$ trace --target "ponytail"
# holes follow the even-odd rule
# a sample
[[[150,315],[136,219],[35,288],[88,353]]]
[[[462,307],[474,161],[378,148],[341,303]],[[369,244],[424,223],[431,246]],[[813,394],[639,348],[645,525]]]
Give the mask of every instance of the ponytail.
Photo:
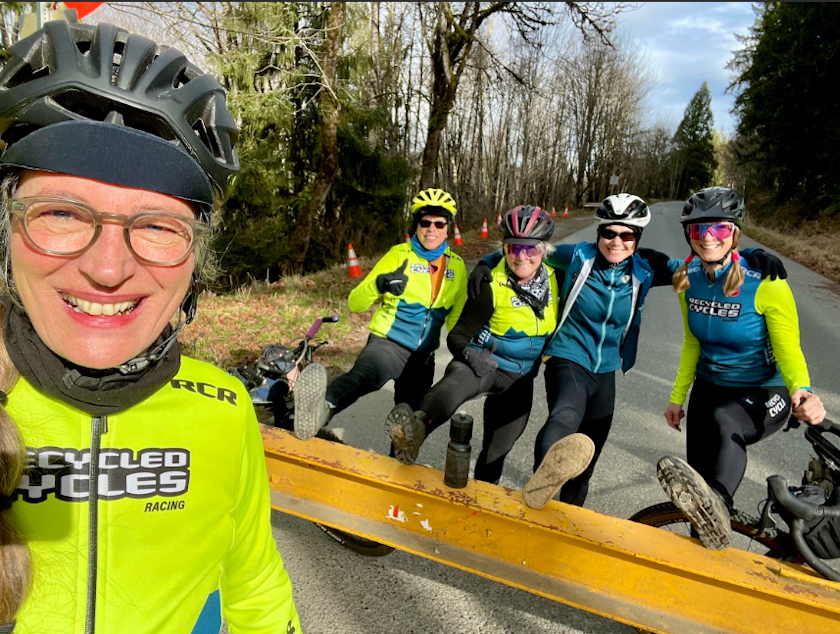
[[[19,378],[19,374],[10,359],[3,338],[0,334],[0,626],[13,624],[16,616],[27,595],[31,580],[31,565],[30,554],[12,521],[10,507],[26,463],[26,451],[19,429],[6,410],[7,396]],[[0,274],[3,300],[8,301],[11,297],[8,281],[9,262],[8,255],[9,221],[6,211],[6,200],[17,179],[6,177],[2,185],[3,193],[2,217],[0,221],[0,241],[4,247],[3,270]],[[5,315],[6,307],[0,304],[0,323]]]
[[[740,263],[740,254],[736,251],[741,235],[741,231],[739,227],[735,226],[733,234],[732,263],[728,272],[724,285],[724,292],[727,298],[738,294],[739,290],[743,283],[745,278],[743,269]]]

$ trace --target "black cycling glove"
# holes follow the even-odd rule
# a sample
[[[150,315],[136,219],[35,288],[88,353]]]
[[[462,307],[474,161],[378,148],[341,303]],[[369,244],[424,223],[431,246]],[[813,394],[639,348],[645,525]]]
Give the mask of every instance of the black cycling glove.
[[[480,295],[483,284],[492,282],[492,267],[482,259],[476,265],[470,275],[468,283],[468,295],[470,299],[474,299]]]
[[[769,277],[771,280],[787,278],[787,272],[781,260],[777,257],[770,254],[759,248],[755,248],[746,253],[741,255],[751,268],[759,269],[762,279]]]
[[[635,251],[639,256],[646,260],[654,271],[668,266],[669,256],[656,250],[648,248],[639,248]]]
[[[498,348],[494,340],[491,349],[467,347],[463,352],[463,356],[466,362],[479,378],[483,378],[498,369],[498,364],[491,354]]]
[[[380,294],[389,293],[396,296],[403,295],[408,281],[408,276],[404,273],[408,264],[408,259],[405,259],[401,266],[397,269],[389,273],[381,274],[376,278],[376,287]]]

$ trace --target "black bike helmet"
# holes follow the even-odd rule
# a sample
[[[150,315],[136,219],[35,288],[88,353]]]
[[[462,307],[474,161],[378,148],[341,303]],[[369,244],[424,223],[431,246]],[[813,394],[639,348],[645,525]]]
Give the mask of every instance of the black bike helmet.
[[[5,148],[1,164],[97,178],[96,167],[85,167],[76,146],[82,143],[91,163],[101,163],[99,170],[114,174],[107,182],[154,190],[203,203],[213,204],[213,188],[223,197],[230,178],[240,170],[234,145],[239,134],[234,120],[226,107],[224,90],[215,79],[188,61],[181,52],[109,24],[89,25],[50,20],[40,30],[13,45],[8,52],[10,57],[0,72],[0,140]],[[203,189],[194,184],[191,189],[178,182],[193,176],[188,165],[171,152],[173,146],[197,164],[213,187]],[[115,160],[93,150],[105,139],[119,158]],[[106,165],[130,157],[132,152],[141,152],[139,159],[122,166]],[[154,156],[162,156],[167,166],[155,168]],[[147,171],[145,180],[133,172]],[[187,171],[166,177],[172,170]],[[121,154],[118,146],[131,146]],[[154,181],[155,187],[145,186],[147,181]],[[71,158],[61,158],[66,151]]]
[[[541,208],[529,205],[520,205],[508,211],[504,214],[500,227],[504,244],[536,244],[549,241],[553,235],[554,223],[549,214]]]
[[[681,216],[681,221],[684,225],[719,220],[731,221],[741,229],[746,215],[746,210],[743,199],[735,190],[726,187],[712,186],[699,191],[691,196],[684,205]]]
[[[607,197],[599,206],[594,215],[599,225],[619,224],[642,229],[648,225],[651,219],[651,213],[646,203],[640,197],[626,193],[621,193]]]

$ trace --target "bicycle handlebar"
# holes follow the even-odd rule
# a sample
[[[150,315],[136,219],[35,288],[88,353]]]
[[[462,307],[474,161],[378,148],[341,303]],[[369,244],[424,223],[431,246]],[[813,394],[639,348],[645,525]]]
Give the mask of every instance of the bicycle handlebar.
[[[806,530],[810,528],[809,523],[822,518],[840,518],[840,506],[829,507],[816,505],[803,501],[792,495],[788,488],[785,478],[779,475],[770,476],[767,480],[771,498],[778,503],[794,516],[790,524],[792,538],[796,547],[807,563],[815,570],[825,578],[833,581],[840,582],[840,573],[824,563],[822,559],[816,555],[808,543],[805,537]]]
[[[771,494],[771,498],[777,502],[786,510],[795,517],[808,521],[827,517],[834,518],[840,518],[840,506],[818,506],[802,500],[790,493],[786,479],[780,475],[774,475],[767,478],[768,487]]]
[[[330,316],[320,317],[316,318],[312,325],[305,335],[305,339],[308,341],[314,338],[319,330],[323,322],[334,323],[339,321],[339,315],[332,315]]]
[[[807,563],[815,570],[825,578],[836,582],[840,582],[840,574],[821,560],[813,551],[808,544],[804,536],[806,526],[804,520],[799,518],[795,518],[792,523],[791,530],[792,537],[797,548]]]
[[[805,437],[812,445],[814,449],[823,459],[828,460],[834,463],[835,468],[840,467],[840,449],[827,438],[823,435],[830,434],[840,438],[840,425],[828,419],[824,419],[819,425],[812,426],[808,426],[805,431]]]

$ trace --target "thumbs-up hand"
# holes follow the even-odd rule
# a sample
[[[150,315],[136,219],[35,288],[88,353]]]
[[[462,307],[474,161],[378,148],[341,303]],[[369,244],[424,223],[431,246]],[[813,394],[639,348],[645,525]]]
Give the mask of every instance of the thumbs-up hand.
[[[408,263],[408,259],[405,259],[400,267],[389,273],[379,275],[376,279],[376,286],[378,291],[382,294],[389,293],[396,296],[403,295],[408,281],[408,277],[405,273]]]

